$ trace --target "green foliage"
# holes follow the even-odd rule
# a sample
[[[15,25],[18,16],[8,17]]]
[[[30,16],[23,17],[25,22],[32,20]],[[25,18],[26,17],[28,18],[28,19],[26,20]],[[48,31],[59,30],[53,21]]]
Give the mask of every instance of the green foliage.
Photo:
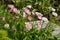
[[[3,21],[0,19],[0,40],[60,40],[60,34],[59,35],[53,36],[51,33],[53,31],[53,26],[50,24],[45,28],[44,29],[41,29],[39,31],[38,30],[32,29],[30,31],[27,32],[24,31],[24,27],[25,27],[24,22],[27,21],[27,19],[25,20],[19,14],[9,13],[8,10],[7,6],[4,3],[3,1],[0,1],[0,3],[2,3],[0,4],[0,17],[3,17],[3,16],[5,17],[5,20]],[[42,14],[46,15],[47,18],[49,18],[51,22],[57,23],[55,23],[60,25],[60,22],[58,20],[55,19],[55,17],[52,16],[52,14],[51,14],[51,10],[49,10],[49,7],[54,7],[54,4],[55,3],[54,0],[12,0],[13,3],[13,2],[16,8],[20,9],[22,15],[23,10],[22,10],[26,5],[32,5],[32,9],[31,10],[36,9],[36,11],[41,12]],[[5,29],[4,26],[5,23],[9,23],[10,27],[9,29]],[[18,19],[12,20],[12,18],[13,16],[19,16],[19,18]],[[57,10],[57,12],[60,11],[60,6],[56,7]],[[16,31],[13,30],[14,28],[16,28]],[[4,29],[4,30],[1,30],[1,29]],[[55,39],[56,37],[57,39]],[[49,17],[48,17],[49,14]],[[59,19],[60,17],[58,18]],[[1,5],[1,4],[3,4]]]
[[[8,35],[7,31],[3,30],[0,30],[0,40],[13,40],[9,38],[8,39]]]
[[[7,31],[3,30],[0,30],[0,37],[4,37],[2,36],[7,37],[8,33],[7,35]]]

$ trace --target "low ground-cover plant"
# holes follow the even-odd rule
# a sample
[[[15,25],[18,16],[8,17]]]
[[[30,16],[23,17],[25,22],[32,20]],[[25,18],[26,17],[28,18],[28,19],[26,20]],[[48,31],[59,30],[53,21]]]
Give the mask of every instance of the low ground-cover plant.
[[[43,23],[42,22],[36,22],[38,23],[34,25],[37,25],[35,29],[34,27],[36,26],[31,27],[30,21],[31,22],[32,22],[40,20],[41,21],[41,20],[46,22],[46,23],[50,21],[51,22],[53,22],[59,25],[60,25],[60,18],[59,20],[60,16],[60,13],[59,15],[60,10],[60,6],[55,7],[54,5],[55,1],[56,0],[21,0],[23,1],[19,0],[12,0],[8,1],[10,0],[4,0],[6,1],[1,0],[0,3],[0,27],[1,25],[0,29],[3,30],[1,32],[2,36],[0,34],[1,38],[2,37],[2,39],[0,40],[58,40],[58,37],[52,35],[51,33],[53,30],[53,25],[49,24],[49,25],[46,26],[48,27],[42,28],[41,29]],[[36,30],[36,28],[41,28],[39,30]],[[5,35],[7,34],[7,36],[4,36],[3,35]],[[33,22],[32,24],[34,24]],[[6,31],[8,32],[5,32]]]

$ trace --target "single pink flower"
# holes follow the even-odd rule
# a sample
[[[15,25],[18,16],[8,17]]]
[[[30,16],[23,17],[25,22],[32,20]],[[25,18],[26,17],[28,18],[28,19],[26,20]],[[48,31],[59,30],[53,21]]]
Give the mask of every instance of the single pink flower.
[[[40,13],[36,12],[36,16],[37,14],[38,19],[42,19],[42,16],[44,16]]]
[[[8,4],[8,7],[12,9],[14,8],[14,5],[10,4]]]
[[[23,18],[25,18],[27,16],[25,12],[23,12]]]
[[[32,15],[35,15],[35,13],[36,12],[32,11]]]
[[[42,26],[42,22],[41,21],[37,21],[35,27],[37,30],[41,29]]]
[[[24,8],[24,12],[30,15],[31,14],[29,9],[26,7]]]
[[[13,12],[13,9],[10,9],[9,12]]]
[[[28,20],[31,21],[32,20],[32,16],[28,16]]]
[[[32,15],[35,15],[35,10],[36,12],[35,8],[32,12]]]
[[[42,17],[39,13],[38,18],[38,19],[42,19]]]
[[[37,24],[39,28],[40,27],[42,26],[42,22],[38,22]]]
[[[13,11],[15,13],[20,13],[19,9],[18,11],[17,8],[14,8]]]
[[[25,26],[26,30],[28,30],[32,29],[32,27],[31,23],[27,22],[25,22]]]

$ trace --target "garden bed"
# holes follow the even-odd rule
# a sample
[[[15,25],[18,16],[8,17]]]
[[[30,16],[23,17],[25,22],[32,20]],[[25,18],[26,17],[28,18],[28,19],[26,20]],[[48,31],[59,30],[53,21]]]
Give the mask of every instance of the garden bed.
[[[21,0],[23,1],[19,0],[0,0],[0,40],[60,40],[60,1],[58,0]]]

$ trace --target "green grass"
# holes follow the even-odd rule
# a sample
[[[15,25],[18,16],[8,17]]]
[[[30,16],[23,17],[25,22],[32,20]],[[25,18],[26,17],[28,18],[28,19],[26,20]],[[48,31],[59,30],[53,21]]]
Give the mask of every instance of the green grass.
[[[2,19],[0,19],[0,40],[60,40],[60,36],[59,36],[60,34],[59,35],[54,36],[51,33],[54,30],[53,25],[50,24],[49,25],[48,24],[46,28],[43,29],[41,29],[39,31],[38,30],[32,29],[30,31],[26,32],[24,31],[24,27],[25,27],[24,22],[29,21],[27,19],[24,19],[21,17],[21,15],[17,14],[10,13],[8,12],[8,7],[4,4],[4,2],[0,2],[1,4],[0,4],[0,18],[2,17],[5,17],[5,20],[3,21]],[[15,1],[13,0],[14,4],[18,9],[20,9],[22,15],[23,10],[22,9],[23,9],[23,7],[25,7],[26,5],[29,5],[29,4],[32,5],[32,9],[31,10],[33,9],[36,9],[36,11],[41,12],[43,14],[46,15],[47,18],[49,18],[48,15],[50,16],[50,20],[49,21],[50,21],[57,24],[57,25],[60,25],[60,22],[58,20],[55,20],[55,17],[52,16],[52,14],[50,13],[51,11],[48,9],[49,7],[54,7],[53,3],[54,4],[54,0],[27,0],[25,1],[25,0],[20,1],[20,0],[17,0]],[[4,24],[8,23],[10,25],[10,28],[8,29],[7,28],[4,28]],[[12,18],[13,16],[19,16],[20,17],[14,20],[12,20]],[[57,7],[57,12],[59,11],[60,7]],[[14,28],[16,28],[16,31],[13,30]],[[47,15],[47,14],[49,14]],[[19,23],[17,24],[17,23]],[[2,4],[2,5],[1,5]],[[35,21],[35,20],[34,20]]]

